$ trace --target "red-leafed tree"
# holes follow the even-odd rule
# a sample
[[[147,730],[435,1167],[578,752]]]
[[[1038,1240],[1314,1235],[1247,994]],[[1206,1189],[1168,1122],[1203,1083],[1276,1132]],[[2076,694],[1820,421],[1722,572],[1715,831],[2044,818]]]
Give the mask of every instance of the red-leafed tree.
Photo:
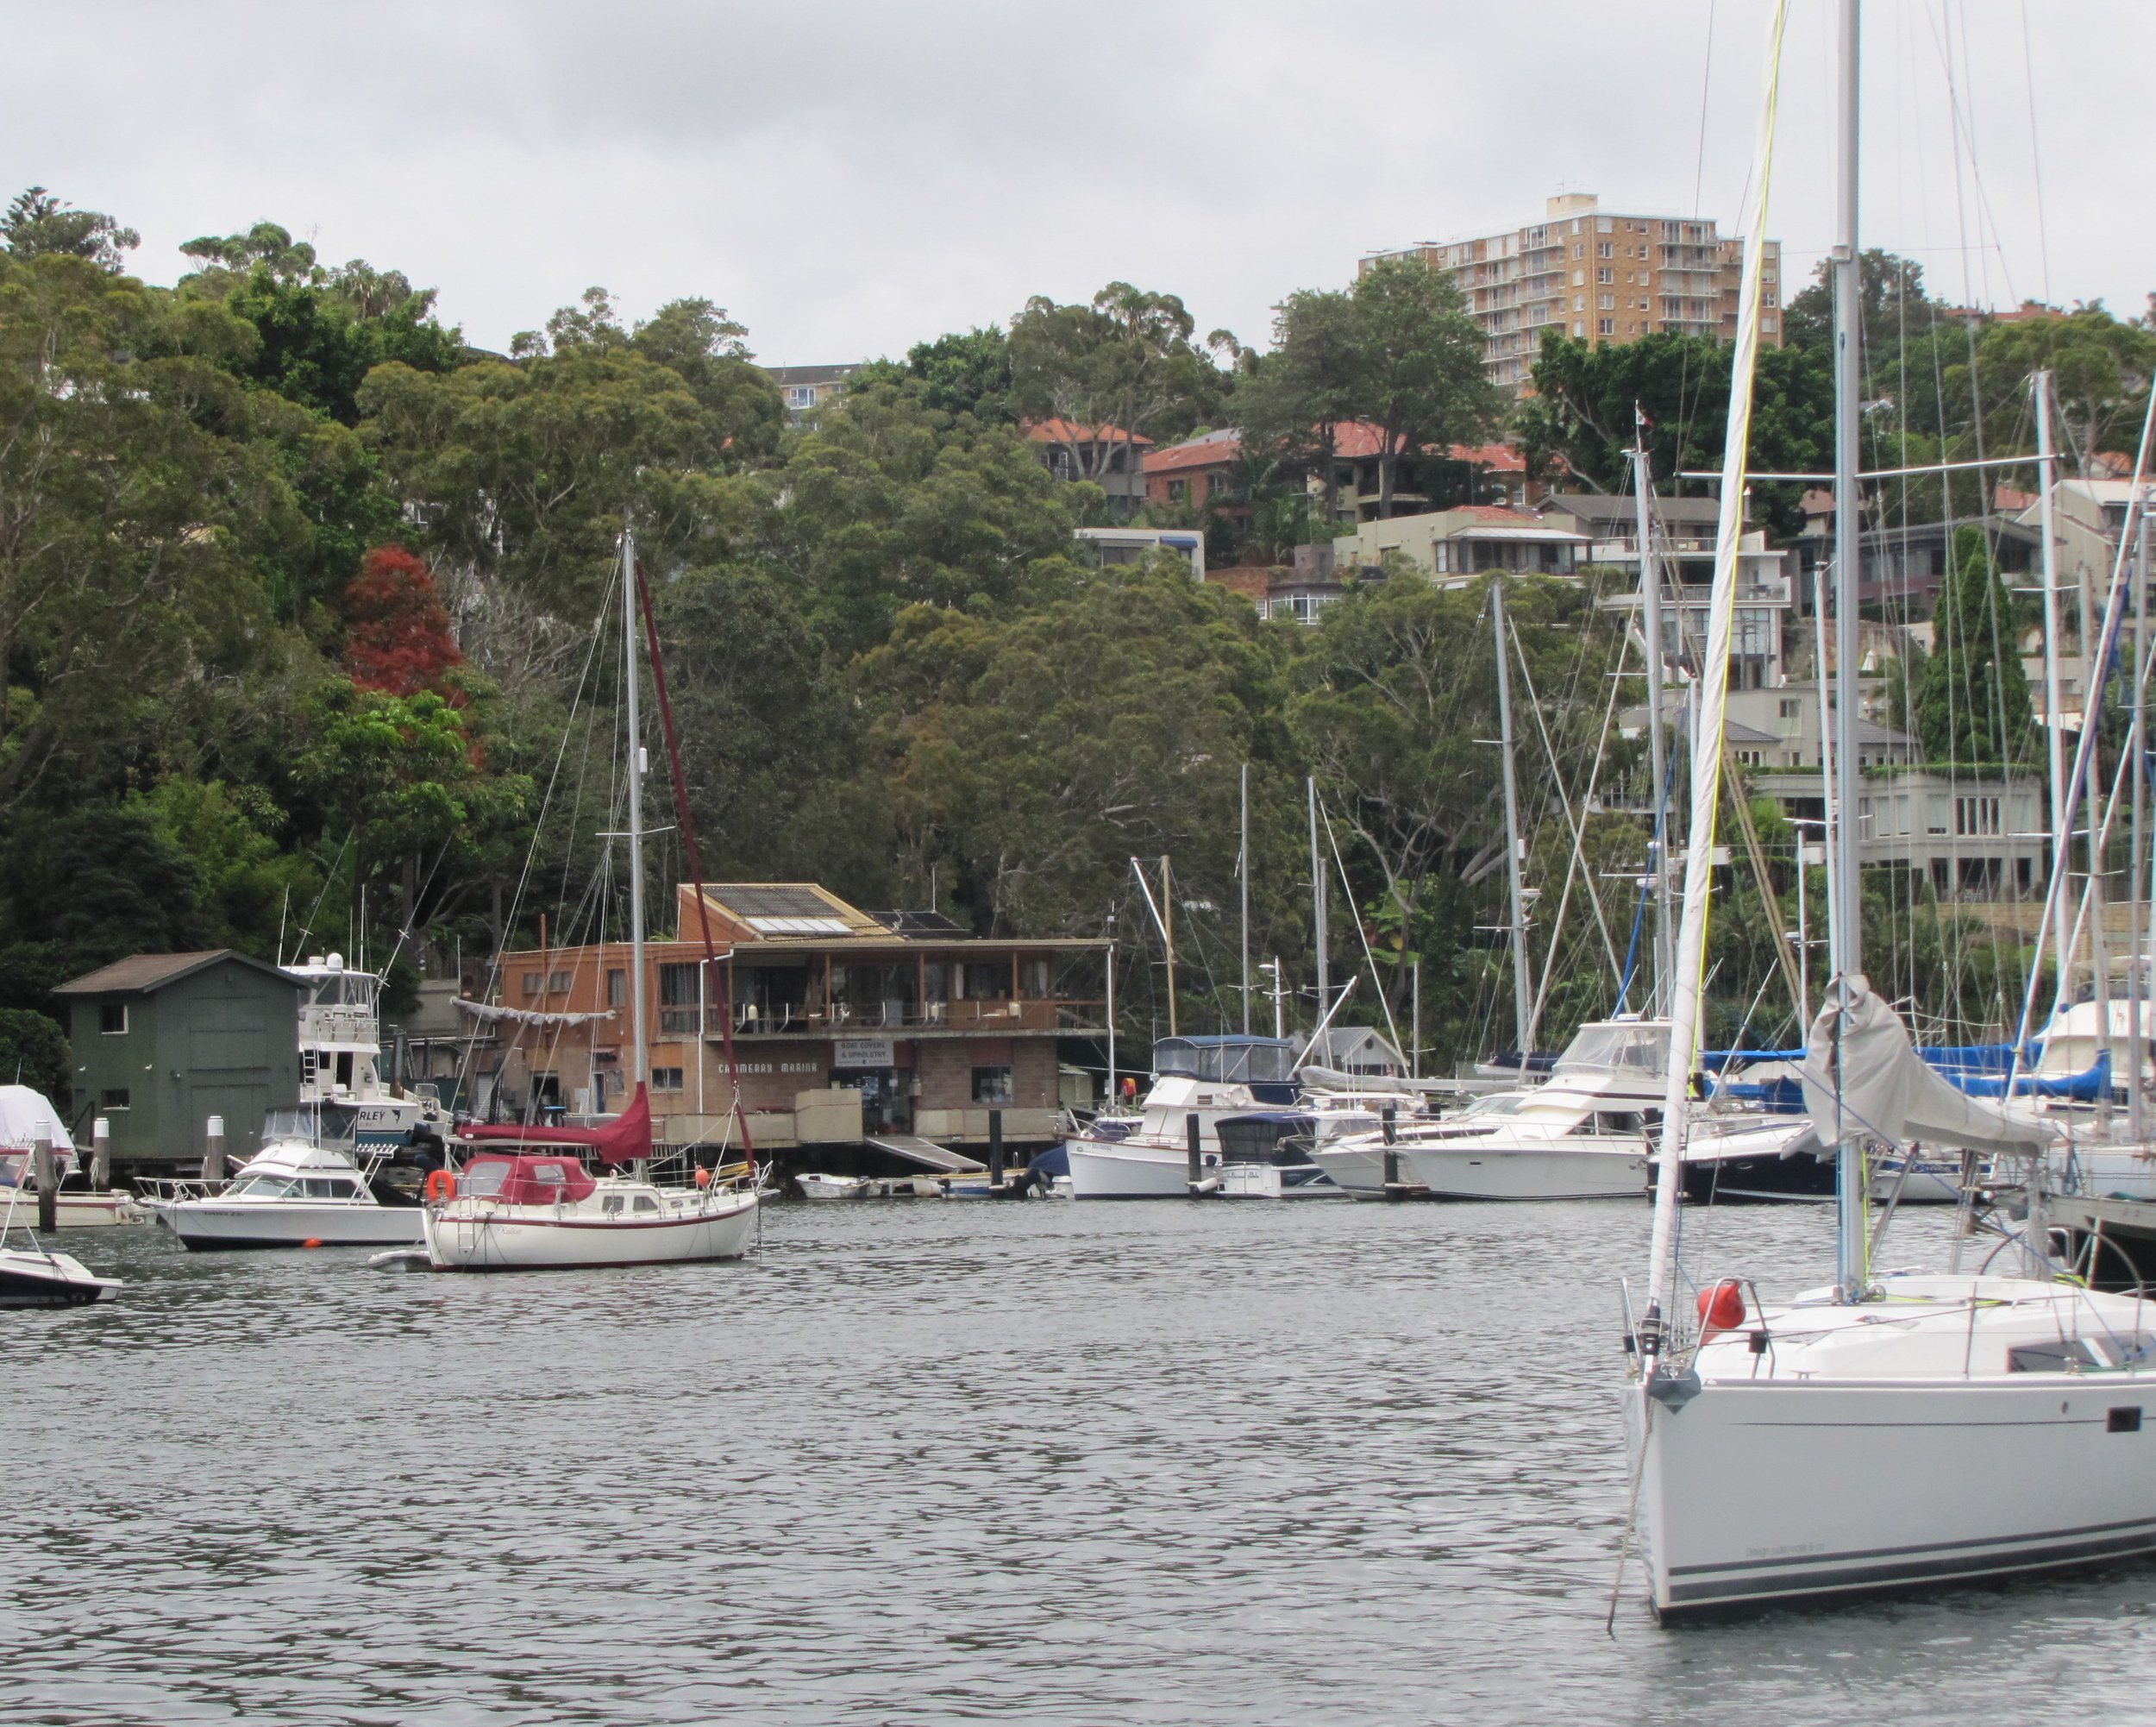
[[[403,697],[429,691],[461,707],[467,698],[460,681],[448,675],[462,664],[462,656],[452,635],[449,615],[437,596],[427,563],[400,546],[380,546],[367,552],[359,575],[346,587],[343,607],[347,625],[344,664],[354,685]]]

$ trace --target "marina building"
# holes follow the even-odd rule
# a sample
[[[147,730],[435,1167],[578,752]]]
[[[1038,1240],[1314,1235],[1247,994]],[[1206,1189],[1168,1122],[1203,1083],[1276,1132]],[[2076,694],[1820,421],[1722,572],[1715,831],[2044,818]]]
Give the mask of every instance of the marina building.
[[[201,1162],[210,1117],[222,1119],[228,1154],[236,1159],[257,1151],[266,1111],[296,1106],[303,1089],[298,1027],[304,983],[279,968],[228,949],[128,957],[60,985],[53,992],[69,1005],[76,1112],[107,1120],[115,1170]]]
[[[1542,219],[1514,229],[1370,254],[1361,261],[1364,271],[1383,258],[1415,258],[1451,274],[1486,336],[1486,370],[1492,381],[1524,396],[1545,331],[1552,330],[1597,347],[1627,342],[1664,330],[1727,342],[1734,341],[1741,273],[1741,239],[1720,235],[1714,220],[1603,211],[1594,193],[1569,193],[1549,198]],[[1765,247],[1760,338],[1766,345],[1781,346],[1783,295],[1779,242],[1769,240]]]
[[[646,943],[648,1081],[659,1138],[677,1144],[724,1142],[734,1105],[724,1049],[731,1031],[743,1109],[759,1151],[913,1136],[943,1146],[987,1144],[994,1110],[1006,1141],[1038,1143],[1054,1138],[1059,1113],[1059,1040],[1105,1033],[1104,941],[1075,938],[976,939],[937,913],[861,911],[817,883],[712,884],[676,891],[677,937]],[[615,1112],[633,1092],[629,946],[615,942],[508,952],[502,958],[497,1020],[503,1105],[512,1115],[534,1105],[580,1115]],[[701,932],[706,916],[719,963],[707,962]]]

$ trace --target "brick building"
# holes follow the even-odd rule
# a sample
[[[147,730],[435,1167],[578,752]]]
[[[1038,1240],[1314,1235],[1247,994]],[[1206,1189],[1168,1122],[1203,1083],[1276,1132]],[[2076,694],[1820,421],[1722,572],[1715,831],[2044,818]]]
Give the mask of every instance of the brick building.
[[[987,1143],[989,1109],[1001,1109],[1005,1138],[1018,1143],[1053,1138],[1058,1110],[1058,1039],[1103,1031],[1103,942],[1081,939],[987,939],[970,937],[937,914],[862,912],[817,884],[707,884],[703,897],[720,964],[706,964],[694,889],[677,889],[678,937],[646,942],[648,1080],[660,1138],[678,1144],[723,1140],[733,1105],[723,1045],[730,1020],[743,1109],[758,1148],[854,1143],[876,1133],[913,1134],[943,1145]],[[499,1083],[510,1114],[536,1103],[581,1115],[617,1111],[632,1089],[628,945],[617,942],[505,953],[498,1006],[536,1018],[497,1021],[505,1051]]]

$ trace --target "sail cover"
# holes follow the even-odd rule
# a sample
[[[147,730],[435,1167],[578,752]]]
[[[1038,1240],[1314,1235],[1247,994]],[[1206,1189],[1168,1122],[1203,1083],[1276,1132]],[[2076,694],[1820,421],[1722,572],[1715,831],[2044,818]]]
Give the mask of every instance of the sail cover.
[[[1845,1027],[1833,987],[1811,1028],[1802,1078],[1806,1108],[1822,1141],[1834,1135],[1837,1119],[1876,1138],[1903,1145],[1915,1141],[1986,1152],[2033,1152],[2059,1137],[2048,1121],[2014,1113],[1962,1092],[1920,1058],[1895,1008],[1873,993],[1865,977],[1853,973],[1847,978],[1852,997]],[[1838,1036],[1840,1047],[1840,1087],[1835,1083],[1834,1052]]]
[[[550,1012],[513,1008],[486,1004],[460,997],[455,1003],[460,1009],[482,1021],[542,1026],[569,1027],[615,1018],[615,1011],[611,1009],[591,1012]]]
[[[28,1085],[0,1084],[0,1149],[27,1150],[39,1139],[47,1140],[57,1153],[71,1153],[74,1146],[65,1121],[44,1096]]]
[[[599,1161],[617,1165],[651,1157],[653,1120],[645,1087],[640,1083],[631,1102],[617,1118],[598,1128],[584,1128],[542,1125],[475,1124],[463,1127],[459,1137],[467,1140],[517,1140],[530,1147],[570,1146],[593,1149]]]

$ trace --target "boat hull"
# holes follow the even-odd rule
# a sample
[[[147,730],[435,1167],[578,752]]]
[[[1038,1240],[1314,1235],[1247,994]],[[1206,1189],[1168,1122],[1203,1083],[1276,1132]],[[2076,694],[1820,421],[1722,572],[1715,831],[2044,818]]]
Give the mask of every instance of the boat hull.
[[[1748,1156],[1687,1158],[1684,1167],[1683,1199],[1691,1204],[1832,1201],[1836,1192],[1836,1168],[1832,1158],[1821,1159],[1802,1153],[1785,1158],[1770,1152]]]
[[[2156,1378],[2029,1373],[1950,1382],[1709,1381],[1678,1410],[1628,1391],[1634,1444],[1643,1441],[1640,1525],[1655,1611],[1665,1623],[1712,1617],[1787,1604],[1904,1591],[2156,1554],[2156,1478],[2148,1448],[2156,1445]]]
[[[147,1213],[131,1194],[116,1190],[72,1190],[62,1187],[56,1196],[55,1228],[64,1229],[124,1226],[141,1223],[147,1220]],[[16,1200],[18,1218],[35,1218],[37,1203],[34,1193],[27,1190]]]
[[[1620,1144],[1608,1149],[1440,1144],[1397,1146],[1403,1176],[1424,1184],[1432,1198],[1465,1200],[1570,1200],[1596,1198],[1639,1198],[1646,1191],[1648,1161],[1644,1143]]]
[[[204,1200],[182,1202],[161,1207],[159,1215],[187,1248],[195,1252],[293,1248],[307,1246],[415,1246],[423,1240],[423,1212],[418,1208],[362,1203],[290,1205],[274,1201],[254,1204]]]
[[[1123,1142],[1099,1142],[1075,1140],[1066,1142],[1074,1198],[1081,1199],[1181,1198],[1188,1196],[1188,1158],[1187,1151]],[[1218,1177],[1218,1152],[1203,1154],[1204,1178]]]
[[[85,1305],[101,1299],[121,1286],[116,1280],[97,1278],[70,1255],[0,1248],[0,1309],[42,1309]]]
[[[575,1269],[741,1259],[755,1237],[757,1199],[744,1194],[735,1203],[654,1220],[553,1215],[551,1208],[457,1203],[424,1211],[424,1245],[436,1271],[491,1272],[530,1269]]]
[[[1313,1160],[1337,1188],[1357,1198],[1379,1199],[1385,1197],[1383,1149],[1351,1146],[1320,1146],[1313,1152]]]

